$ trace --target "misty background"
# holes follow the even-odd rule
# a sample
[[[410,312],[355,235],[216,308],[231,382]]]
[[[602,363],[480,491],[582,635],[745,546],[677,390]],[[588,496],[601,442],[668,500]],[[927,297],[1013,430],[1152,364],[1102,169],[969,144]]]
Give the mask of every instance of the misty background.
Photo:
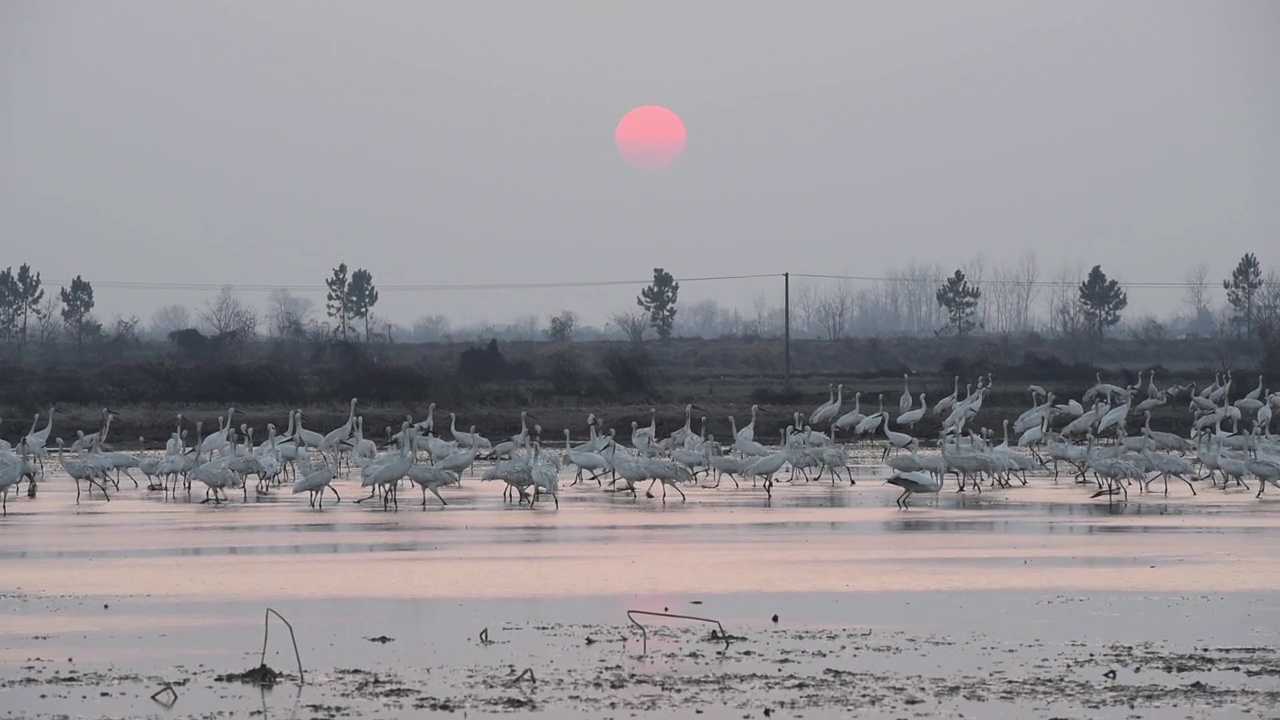
[[[1220,284],[1245,252],[1256,252],[1266,270],[1275,270],[1280,188],[1280,5],[1268,2],[879,3],[815,2],[753,6],[730,2],[597,4],[540,3],[78,3],[4,2],[0,13],[0,265],[27,263],[42,274],[49,294],[78,274],[94,284],[98,316],[138,315],[145,327],[161,306],[183,304],[194,312],[227,283],[263,313],[274,287],[313,301],[323,320],[323,281],[339,262],[370,270],[380,290],[377,318],[409,329],[422,317],[447,317],[452,327],[525,327],[567,309],[595,326],[628,309],[656,266],[676,275],[685,323],[698,303],[762,323],[782,302],[781,277],[693,282],[692,277],[793,274],[851,275],[857,280],[793,279],[793,290],[832,298],[918,286],[960,267],[982,282],[1018,272],[1033,256],[1039,283],[1075,282],[1095,263],[1127,285],[1130,318],[1186,314],[1186,273],[1203,264],[1215,308],[1225,300]],[[650,173],[627,166],[613,148],[613,128],[626,111],[645,102],[665,105],[680,114],[690,134],[686,153],[672,168]],[[1041,284],[1034,296],[1036,325],[1047,324],[1058,285]],[[456,290],[441,286],[532,284],[557,287]],[[638,281],[585,288],[564,285],[609,279]]]

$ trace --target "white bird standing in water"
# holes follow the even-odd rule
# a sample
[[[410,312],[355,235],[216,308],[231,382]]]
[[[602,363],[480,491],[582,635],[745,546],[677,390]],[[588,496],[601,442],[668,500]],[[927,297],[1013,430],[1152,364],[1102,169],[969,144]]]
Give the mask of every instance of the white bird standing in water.
[[[915,471],[913,472],[897,472],[887,479],[886,483],[895,485],[903,489],[903,493],[897,498],[896,503],[900,509],[908,509],[910,496],[917,493],[940,493],[942,483],[940,478],[936,478],[927,472]]]
[[[340,502],[341,499],[337,491],[331,484],[336,475],[336,466],[329,463],[328,458],[323,451],[319,451],[320,461],[312,463],[310,469],[303,473],[295,483],[293,487],[293,494],[309,492],[311,508],[323,509],[323,497],[326,489],[332,491],[335,497],[335,502]]]

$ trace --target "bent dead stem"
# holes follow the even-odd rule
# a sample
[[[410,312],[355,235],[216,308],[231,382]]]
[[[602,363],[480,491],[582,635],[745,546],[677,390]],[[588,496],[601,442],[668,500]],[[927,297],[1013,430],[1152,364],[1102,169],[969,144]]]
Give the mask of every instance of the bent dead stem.
[[[274,614],[278,618],[285,624],[289,631],[299,670],[299,684],[305,684],[305,679],[299,651],[296,641],[296,636],[292,627],[291,623],[274,609],[267,607],[264,616],[264,634],[263,647],[260,662],[260,667],[265,667],[265,657],[268,643],[269,633],[269,624],[270,616]]]
[[[630,622],[642,631],[642,655],[647,655],[647,628],[635,619],[636,615],[690,620],[715,624],[719,631],[718,636],[716,631],[712,630],[712,639],[724,641],[724,648],[721,653],[727,652],[731,642],[730,637],[719,620],[701,617],[663,612],[635,610],[628,610],[626,614]]]

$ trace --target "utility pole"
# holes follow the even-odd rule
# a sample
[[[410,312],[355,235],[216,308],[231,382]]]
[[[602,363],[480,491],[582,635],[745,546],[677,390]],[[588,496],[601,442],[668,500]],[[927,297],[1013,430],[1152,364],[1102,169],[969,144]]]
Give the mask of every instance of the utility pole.
[[[784,341],[785,355],[784,374],[785,382],[789,385],[791,370],[790,337],[790,306],[789,283],[789,272],[784,272]]]

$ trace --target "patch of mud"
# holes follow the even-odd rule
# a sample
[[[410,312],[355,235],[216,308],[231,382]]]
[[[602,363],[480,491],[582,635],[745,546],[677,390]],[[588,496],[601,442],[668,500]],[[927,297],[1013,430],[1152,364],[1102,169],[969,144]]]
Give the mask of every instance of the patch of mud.
[[[297,679],[296,677],[277,671],[265,664],[239,673],[229,673],[216,675],[213,679],[219,682],[235,682],[271,688],[280,683]]]
[[[372,669],[338,668],[307,674],[308,682],[296,692],[313,717],[398,717],[410,712],[502,712],[543,710],[585,716],[601,713],[694,713],[711,717],[754,717],[763,708],[790,716],[829,711],[907,716],[952,715],[980,703],[989,713],[1044,718],[1059,716],[1064,708],[1094,716],[1143,708],[1144,717],[1203,717],[1227,708],[1263,719],[1280,706],[1280,653],[1269,647],[1170,648],[1153,644],[1031,643],[1005,647],[982,636],[924,636],[859,629],[833,630],[740,629],[727,653],[707,647],[708,634],[700,628],[650,627],[648,655],[641,655],[639,639],[627,625],[505,624],[504,631],[541,639],[545,646],[536,653],[467,664],[420,666],[404,660]],[[75,672],[44,662],[25,665],[20,675],[0,680],[0,690],[23,689],[32,702],[22,717],[55,717],[41,710],[42,700],[70,689],[127,704],[149,696],[159,679],[114,671]],[[242,683],[266,689],[298,680],[264,665],[241,673],[219,674],[203,669],[178,669],[174,686]],[[943,655],[960,658],[959,670],[939,671],[949,663]],[[252,711],[252,701],[238,701],[235,711]]]

